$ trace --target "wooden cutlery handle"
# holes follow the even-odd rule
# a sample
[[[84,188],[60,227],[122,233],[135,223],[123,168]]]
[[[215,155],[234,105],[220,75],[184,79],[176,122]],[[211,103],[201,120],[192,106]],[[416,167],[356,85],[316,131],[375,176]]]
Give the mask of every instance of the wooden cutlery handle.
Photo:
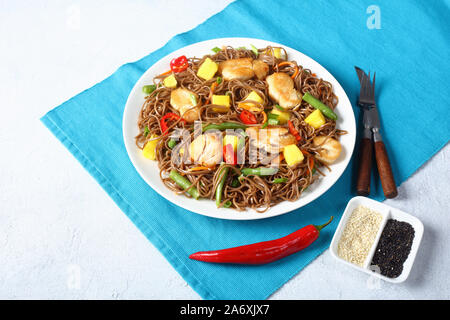
[[[398,193],[397,190],[391,167],[385,146],[382,141],[376,141],[375,144],[375,153],[376,161],[381,182],[385,197],[388,198],[392,198],[396,197]]]
[[[367,196],[370,194],[371,167],[372,157],[373,151],[373,143],[371,139],[367,138],[363,138],[361,141],[360,150],[360,159],[358,175],[357,180],[356,190],[358,195]]]

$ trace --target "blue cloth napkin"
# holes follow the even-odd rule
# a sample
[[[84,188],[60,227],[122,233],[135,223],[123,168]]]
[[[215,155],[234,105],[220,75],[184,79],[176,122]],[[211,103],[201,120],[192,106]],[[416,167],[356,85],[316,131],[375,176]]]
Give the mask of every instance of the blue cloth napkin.
[[[234,2],[225,9],[194,29],[173,38],[165,46],[136,62],[123,65],[113,75],[46,114],[41,120],[78,160],[149,240],[153,243],[186,281],[205,299],[265,299],[327,248],[346,204],[353,195],[357,160],[352,162],[338,182],[324,195],[309,205],[285,215],[256,221],[231,221],[209,218],[181,209],[162,198],[141,179],[129,160],[122,139],[122,116],[128,94],[143,72],[162,57],[176,49],[203,40],[222,37],[255,37],[282,43],[308,55],[323,65],[337,78],[354,104],[359,91],[359,83],[353,67],[357,65],[366,70],[376,70],[378,101],[383,129],[383,133],[397,183],[402,183],[429,158],[448,142],[450,135],[448,81],[450,49],[449,1],[400,1],[378,0],[376,7],[370,6],[373,1],[274,1],[253,0]],[[333,224],[324,229],[319,239],[305,250],[282,260],[263,266],[246,266],[209,264],[189,260],[187,255],[199,250],[222,248],[271,239],[283,236],[309,224],[320,224],[328,220],[331,214],[336,216]],[[378,177],[373,175],[372,198],[383,200],[383,195]],[[358,118],[360,110],[353,108]]]

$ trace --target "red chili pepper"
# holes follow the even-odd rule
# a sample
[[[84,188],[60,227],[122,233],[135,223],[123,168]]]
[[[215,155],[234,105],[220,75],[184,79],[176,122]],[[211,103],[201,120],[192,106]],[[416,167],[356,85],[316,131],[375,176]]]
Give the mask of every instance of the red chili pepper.
[[[241,121],[245,124],[257,124],[257,121],[255,115],[249,111],[245,110],[244,110],[240,113],[239,117]]]
[[[275,261],[297,252],[307,247],[315,241],[320,236],[320,231],[332,221],[333,217],[326,223],[319,226],[309,225],[286,236],[275,240],[267,241],[231,248],[214,251],[205,251],[192,254],[188,258],[206,262],[217,263],[252,264],[263,264]]]
[[[171,112],[166,114],[160,119],[160,124],[162,132],[163,135],[167,135],[168,131],[168,126],[166,122],[166,120],[179,120],[185,124],[186,124],[186,121],[177,114]]]
[[[189,65],[187,58],[184,55],[177,58],[172,59],[170,63],[170,67],[172,71],[176,73],[181,72],[187,69]]]
[[[291,121],[289,120],[288,119],[288,124],[290,133],[295,137],[297,141],[300,141],[302,139],[299,133],[295,128]]]
[[[227,164],[236,165],[237,163],[237,153],[235,152],[232,144],[227,144],[227,145],[223,147],[223,156],[224,160]]]

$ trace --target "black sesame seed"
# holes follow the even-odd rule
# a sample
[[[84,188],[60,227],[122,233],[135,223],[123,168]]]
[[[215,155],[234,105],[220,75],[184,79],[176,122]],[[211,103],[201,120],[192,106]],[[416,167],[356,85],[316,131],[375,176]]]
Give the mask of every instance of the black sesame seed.
[[[382,275],[392,278],[398,277],[403,272],[403,265],[409,255],[414,237],[414,229],[408,222],[401,222],[393,219],[389,219],[386,224],[383,230],[371,263],[372,266],[378,266]]]

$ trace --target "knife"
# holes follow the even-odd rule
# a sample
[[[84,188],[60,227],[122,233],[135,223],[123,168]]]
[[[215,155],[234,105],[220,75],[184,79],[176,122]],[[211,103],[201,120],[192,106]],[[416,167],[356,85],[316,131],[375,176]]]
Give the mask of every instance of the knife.
[[[360,149],[360,165],[358,173],[357,186],[357,194],[366,196],[370,194],[370,178],[372,155],[373,147],[375,150],[375,155],[377,166],[385,197],[390,198],[396,197],[398,193],[386,149],[380,133],[380,123],[378,109],[375,100],[375,74],[373,79],[373,83],[370,82],[370,77],[362,69],[355,67],[361,86],[360,96],[358,100],[358,105],[363,111],[363,125],[364,129]]]

